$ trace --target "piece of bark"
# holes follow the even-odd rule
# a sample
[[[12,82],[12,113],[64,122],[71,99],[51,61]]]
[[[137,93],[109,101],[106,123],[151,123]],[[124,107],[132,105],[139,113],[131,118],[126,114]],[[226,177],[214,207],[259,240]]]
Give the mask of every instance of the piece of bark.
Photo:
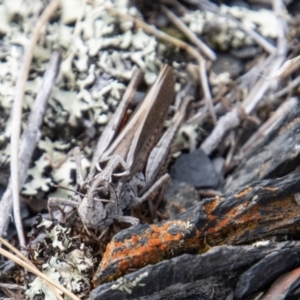
[[[295,288],[297,286],[299,286],[300,272],[300,268],[297,268],[279,277],[272,285],[268,292],[260,299],[263,300],[284,300],[290,291],[291,290]]]
[[[245,299],[249,295],[257,291],[259,291],[267,287],[276,279],[285,272],[289,271],[296,266],[299,261],[299,256],[295,252],[290,249],[284,249],[279,251],[275,251],[267,256],[263,259],[250,268],[240,276],[235,292],[235,299]]]
[[[257,145],[253,151],[247,155],[230,176],[227,178],[225,186],[225,191],[229,191],[241,186],[257,180],[276,177],[284,175],[293,170],[299,165],[300,159],[300,117],[300,105],[297,105],[282,121],[280,126],[274,131],[267,135],[263,141]]]
[[[153,224],[138,225],[129,228],[118,233],[107,246],[103,259],[93,280],[95,285],[114,280],[123,275],[131,268],[137,269],[149,264],[153,264],[168,258],[178,256],[184,253],[202,253],[207,251],[211,246],[237,244],[253,241],[266,236],[273,236],[287,233],[291,234],[300,232],[300,207],[295,200],[295,194],[300,192],[300,172],[295,172],[282,178],[255,182],[250,185],[211,199],[207,199],[196,205],[174,219]]]
[[[178,257],[162,261],[154,265],[150,265],[123,277],[116,281],[103,284],[92,291],[89,298],[93,300],[116,299],[134,299],[139,297],[148,296],[152,299],[181,299],[172,297],[175,293],[179,293],[179,289],[185,284],[191,283],[201,279],[204,279],[217,274],[228,274],[228,272],[238,270],[246,267],[258,261],[271,253],[279,251],[283,249],[291,249],[299,254],[300,248],[300,242],[282,242],[280,243],[270,243],[263,246],[252,245],[244,246],[219,246],[211,248],[207,253],[199,255],[184,254]],[[194,294],[197,295],[197,289]],[[218,280],[222,281],[223,277]]]

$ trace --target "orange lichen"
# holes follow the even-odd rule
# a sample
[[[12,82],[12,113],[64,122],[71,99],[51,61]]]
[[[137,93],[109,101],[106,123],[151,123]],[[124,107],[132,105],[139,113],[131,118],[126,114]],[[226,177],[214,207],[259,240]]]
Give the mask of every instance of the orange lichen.
[[[118,264],[118,265],[121,271],[122,270],[127,270],[130,266],[127,260],[120,260]]]
[[[130,249],[127,248],[125,249],[124,250],[119,252],[120,255],[125,255],[125,256],[129,254],[130,253]]]
[[[166,251],[168,247],[168,245],[166,244],[161,244],[160,247],[161,252],[162,251]]]
[[[147,246],[141,246],[136,249],[137,252],[143,254],[148,253],[152,250]]]
[[[229,224],[230,224],[230,217],[227,217],[222,220],[220,221],[219,222],[216,227],[216,229],[218,229],[223,228]]]
[[[155,239],[159,237],[159,233],[156,232],[152,234],[151,237],[151,238]]]
[[[169,222],[166,222],[166,224],[165,222],[161,228],[163,231],[167,231],[169,228]]]
[[[162,243],[161,239],[153,239],[148,241],[148,245],[151,247],[159,247]]]
[[[230,194],[229,200],[234,200],[228,206],[224,205],[220,206],[220,202],[227,200],[219,197],[204,201],[190,216],[182,215],[179,220],[172,220],[156,224],[150,225],[143,231],[139,231],[133,235],[122,239],[122,235],[118,237],[119,242],[111,241],[108,245],[100,266],[94,278],[94,282],[100,283],[115,279],[122,275],[130,268],[140,268],[148,264],[154,264],[166,258],[183,253],[202,253],[206,251],[211,247],[216,245],[236,243],[243,236],[249,236],[261,225],[266,232],[283,227],[295,217],[300,215],[300,207],[295,202],[294,195],[276,198],[279,189],[271,185],[270,187],[258,186],[254,188],[248,187],[235,195]],[[260,201],[266,194],[270,194],[274,198],[266,198],[266,201]],[[196,217],[201,214],[201,219]],[[248,197],[243,199],[244,195]]]
[[[134,245],[139,241],[139,237],[135,236],[132,236],[131,239],[132,245]]]
[[[213,234],[215,232],[215,228],[211,227],[206,231],[210,234]]]
[[[244,197],[250,193],[252,189],[251,187],[248,187],[246,188],[242,191],[239,193],[234,195],[235,198],[240,198]]]
[[[156,225],[151,225],[151,229],[155,232],[159,233],[161,229]]]
[[[220,198],[216,197],[212,200],[214,201],[210,201],[206,203],[204,203],[203,207],[208,214],[216,209],[216,208],[219,204],[219,202]]]
[[[114,243],[113,248],[119,248],[125,245],[124,244],[123,242],[117,242],[113,241],[113,245]]]

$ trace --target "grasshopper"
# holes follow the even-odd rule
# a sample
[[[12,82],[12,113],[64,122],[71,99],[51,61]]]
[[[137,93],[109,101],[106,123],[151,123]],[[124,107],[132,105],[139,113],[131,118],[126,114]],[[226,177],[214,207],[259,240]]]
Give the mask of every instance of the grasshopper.
[[[113,117],[106,127],[97,144],[92,161],[90,172],[85,180],[83,179],[80,161],[80,152],[78,147],[74,149],[77,168],[77,180],[78,190],[77,201],[57,198],[50,198],[48,202],[49,212],[52,217],[52,207],[60,204],[76,207],[79,215],[85,227],[102,230],[107,228],[115,220],[135,225],[139,223],[139,219],[129,216],[123,216],[123,210],[136,206],[150,198],[153,194],[162,189],[170,177],[163,169],[173,140],[181,124],[185,118],[187,108],[192,99],[191,97],[186,97],[175,114],[167,131],[161,137],[164,124],[167,117],[169,108],[175,97],[174,87],[175,83],[173,71],[171,67],[164,65],[156,80],[143,101],[136,110],[128,122],[117,136],[116,133],[120,127],[121,122],[133,97],[133,92],[141,74],[134,76],[119,105]]]

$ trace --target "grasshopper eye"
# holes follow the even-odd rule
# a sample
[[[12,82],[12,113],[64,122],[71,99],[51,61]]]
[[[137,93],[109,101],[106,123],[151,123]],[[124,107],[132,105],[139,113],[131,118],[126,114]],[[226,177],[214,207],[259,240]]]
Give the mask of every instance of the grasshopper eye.
[[[97,197],[100,199],[109,199],[109,190],[104,186],[102,186],[98,188],[97,193]]]

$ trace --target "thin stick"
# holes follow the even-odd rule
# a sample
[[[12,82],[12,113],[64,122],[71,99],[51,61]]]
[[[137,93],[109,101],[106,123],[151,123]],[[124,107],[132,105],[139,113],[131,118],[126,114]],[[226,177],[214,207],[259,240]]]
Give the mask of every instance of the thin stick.
[[[191,42],[195,44],[200,51],[204,54],[211,60],[216,60],[216,55],[214,51],[210,49],[207,45],[198,38],[195,33],[190,30],[175,14],[162,4],[162,10],[165,14],[175,26],[185,34]]]
[[[74,300],[80,300],[77,296],[70,292],[64,287],[49,278],[41,272],[35,267],[34,267],[30,264],[7,251],[1,248],[0,249],[0,254],[15,262],[16,263],[25,268],[32,273],[41,278],[46,282],[63,292],[63,293],[69,297]],[[5,239],[0,238],[1,243],[5,243]],[[12,247],[10,244],[10,248]]]
[[[12,290],[23,290],[21,291],[25,290],[25,287],[21,286],[17,284],[16,284],[0,283],[0,288],[4,288]]]
[[[248,96],[244,100],[239,110],[235,109],[224,116],[219,120],[217,125],[214,129],[209,137],[202,143],[201,148],[206,154],[211,154],[213,150],[217,147],[224,136],[229,130],[234,128],[240,124],[242,118],[240,117],[244,114],[250,114],[260,101],[263,97],[266,92],[274,82],[273,80],[266,80],[265,78],[261,78],[254,86]],[[275,13],[278,17],[279,29],[280,27],[277,43],[277,51],[275,54],[271,54],[268,59],[269,61],[268,67],[266,69],[265,76],[273,78],[272,75],[280,68],[286,57],[287,49],[287,42],[285,36],[286,22],[284,18],[280,18],[280,14],[282,10],[283,4],[281,0],[273,0]]]
[[[41,85],[28,120],[28,125],[26,129],[23,133],[19,156],[18,185],[19,190],[24,183],[26,178],[27,172],[31,157],[37,143],[39,134],[39,129],[41,125],[49,96],[52,90],[58,69],[60,60],[60,55],[58,52],[54,52],[51,57]],[[9,222],[13,204],[11,186],[11,181],[0,202],[0,236],[4,236]]]
[[[246,143],[242,146],[241,151],[243,153],[243,157],[242,158],[247,156],[257,145],[261,143],[263,139],[279,125],[289,112],[293,111],[297,105],[298,101],[295,97],[293,97],[282,103],[272,115],[249,139]]]
[[[203,58],[195,48],[188,44],[163,32],[157,29],[153,26],[151,26],[140,20],[127,14],[121,12],[113,8],[106,5],[106,10],[111,14],[123,19],[129,20],[135,23],[135,25],[141,28],[145,31],[152,35],[156,36],[157,38],[173,44],[182,49],[186,51],[198,61],[204,60],[203,59]]]
[[[218,16],[220,16],[234,22],[241,30],[245,32],[258,44],[267,52],[271,54],[275,53],[276,49],[276,48],[260,35],[249,27],[245,25],[241,22],[235,18],[228,14],[222,13],[220,11],[218,7],[210,2],[206,0],[201,0],[203,1],[199,1],[199,7],[200,7],[204,10],[210,11]]]
[[[217,123],[217,119],[214,108],[213,103],[213,102],[210,91],[208,81],[206,74],[206,65],[205,61],[201,61],[200,63],[199,61],[200,74],[202,90],[203,90],[204,98],[205,102],[212,117],[212,119],[215,126]]]
[[[24,255],[16,248],[14,247],[4,239],[0,237],[0,242],[16,254],[19,258],[24,260],[24,262],[28,264],[30,266],[38,271],[39,271],[33,263]],[[45,283],[56,297],[60,300],[64,300],[63,299],[58,293],[54,287],[46,281],[45,282]]]
[[[37,42],[41,29],[49,19],[58,6],[60,0],[53,0],[45,9],[37,23],[32,33],[32,37],[26,47],[20,72],[17,81],[15,91],[15,96],[12,111],[12,124],[14,125],[14,129],[11,134],[11,162],[10,166],[11,170],[11,188],[13,200],[14,217],[20,245],[25,247],[25,241],[20,213],[19,194],[19,143],[21,127],[22,103],[26,84],[33,55],[33,50]]]
[[[283,4],[281,0],[273,0],[274,11],[278,19],[278,30],[277,51],[274,55],[274,59],[269,68],[268,73],[263,75],[265,75],[273,78],[273,74],[280,69],[285,60],[288,47],[287,41],[285,37],[286,27],[287,27],[286,22],[281,16]],[[266,80],[265,78],[261,78],[257,85],[258,88],[255,92],[255,88],[251,90],[251,91],[244,101],[242,106],[247,114],[250,114],[262,98],[265,93],[270,87],[275,82],[278,80]]]
[[[288,84],[289,85],[279,91],[273,95],[272,96],[271,95],[272,99],[277,99],[292,91],[292,89],[296,88],[300,83],[300,76],[297,77]]]

